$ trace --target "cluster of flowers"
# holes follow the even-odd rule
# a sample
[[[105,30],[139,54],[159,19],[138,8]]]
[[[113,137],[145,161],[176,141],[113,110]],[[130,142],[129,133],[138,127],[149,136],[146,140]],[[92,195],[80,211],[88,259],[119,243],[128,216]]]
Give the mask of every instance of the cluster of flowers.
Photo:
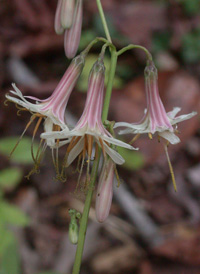
[[[42,122],[44,122],[44,132],[40,135],[41,141],[37,152],[35,156],[32,148],[32,153],[35,166],[31,173],[37,172],[43,155],[46,148],[50,147],[52,151],[53,161],[55,166],[58,179],[65,180],[65,170],[78,157],[79,177],[78,184],[85,164],[86,166],[86,185],[90,180],[90,167],[91,161],[99,156],[100,148],[102,151],[104,160],[98,184],[96,200],[96,217],[99,222],[103,222],[107,217],[109,213],[112,201],[114,176],[116,169],[116,164],[121,166],[124,162],[123,158],[117,151],[117,146],[123,147],[132,150],[136,149],[131,145],[117,139],[112,134],[113,130],[107,129],[101,120],[104,97],[104,90],[105,68],[103,61],[105,46],[98,59],[93,66],[89,75],[87,96],[83,113],[74,128],[70,128],[65,119],[65,113],[69,98],[83,69],[87,52],[85,51],[73,59],[61,80],[50,97],[44,100],[29,96],[23,96],[20,90],[13,84],[13,89],[6,96],[7,100],[15,103],[20,111],[28,111],[32,114],[30,120],[20,138],[21,139],[26,131],[33,122],[35,122],[35,127],[33,133],[33,140]],[[168,143],[175,144],[181,141],[175,134],[177,131],[177,123],[190,118],[197,114],[194,112],[176,117],[181,108],[176,107],[170,112],[166,113],[165,109],[159,95],[157,80],[157,71],[155,66],[152,61],[148,61],[145,71],[145,86],[147,105],[143,119],[138,123],[131,124],[123,122],[116,123],[113,128],[122,127],[126,128],[118,133],[123,134],[131,133],[136,135],[133,141],[143,133],[147,133],[152,140],[152,134],[157,133],[158,137],[166,140],[164,144],[166,148]],[[66,44],[66,53],[71,57],[75,54],[79,43],[78,38],[81,27],[82,17],[82,0],[59,0],[56,15],[55,25],[57,33],[62,33],[65,28]],[[63,146],[67,146],[65,156],[61,165],[59,165],[58,158],[58,149]],[[175,181],[169,157],[166,149],[167,157],[175,187]],[[76,43],[71,39],[71,35],[75,35]]]

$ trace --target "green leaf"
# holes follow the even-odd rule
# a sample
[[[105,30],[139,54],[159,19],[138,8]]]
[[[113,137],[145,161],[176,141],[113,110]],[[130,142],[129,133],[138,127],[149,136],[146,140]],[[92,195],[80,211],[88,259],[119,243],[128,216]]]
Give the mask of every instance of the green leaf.
[[[14,240],[13,240],[4,251],[1,257],[1,261],[0,272],[2,274],[21,274],[20,259],[18,250],[16,241]]]
[[[24,164],[32,164],[33,162],[31,154],[31,149],[32,139],[29,137],[24,136],[22,140],[20,142],[16,149],[12,155],[11,160],[17,163]],[[0,139],[0,153],[4,155],[9,157],[10,154],[12,150],[15,146],[18,141],[19,137],[5,137],[7,138]],[[39,144],[34,143],[33,146],[34,151],[37,151],[38,145]]]
[[[12,232],[8,230],[8,228],[2,224],[2,223],[1,221],[0,228],[0,259],[2,255],[12,242],[15,241],[15,238]]]
[[[85,66],[77,84],[80,91],[86,92],[88,87],[88,79],[90,71],[92,68],[93,64],[97,61],[98,57],[99,56],[94,54],[90,54],[87,56],[87,60]],[[122,79],[116,76],[115,75],[114,84],[114,88],[120,88],[123,86],[123,82]],[[104,59],[104,64],[106,68],[106,72],[110,71],[109,70],[110,62],[110,60],[106,55]],[[107,83],[108,79],[108,73],[106,73],[105,78],[105,83]]]
[[[136,151],[131,151],[127,149],[120,147],[118,147],[118,151],[123,158],[124,158],[125,162],[122,166],[129,170],[137,170],[143,167],[144,163],[144,159],[142,154],[140,152]]]
[[[21,169],[12,167],[14,168],[8,168],[1,171],[0,172],[0,187],[2,187],[4,189],[9,189],[14,187],[18,184],[19,184],[23,176],[23,173]]]
[[[29,219],[19,208],[4,201],[1,201],[0,204],[0,218],[1,222],[5,224],[9,224],[18,226],[22,226],[23,227],[28,225],[29,223]]]

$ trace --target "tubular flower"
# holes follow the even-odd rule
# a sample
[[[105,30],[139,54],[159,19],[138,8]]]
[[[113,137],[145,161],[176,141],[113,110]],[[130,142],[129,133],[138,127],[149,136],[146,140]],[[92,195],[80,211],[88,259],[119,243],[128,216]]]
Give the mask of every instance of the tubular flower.
[[[145,87],[147,103],[147,109],[145,110],[145,114],[143,118],[139,123],[135,123],[131,124],[130,123],[120,122],[115,124],[115,128],[120,127],[126,127],[126,129],[120,131],[119,134],[126,134],[130,133],[137,134],[131,142],[133,142],[138,138],[140,134],[147,133],[152,140],[152,134],[157,133],[159,138],[161,137],[166,140],[165,150],[167,157],[172,178],[175,190],[176,190],[176,185],[172,166],[169,157],[168,153],[167,148],[168,143],[175,144],[179,143],[180,141],[179,137],[174,133],[178,132],[177,130],[177,123],[187,120],[191,118],[197,114],[194,112],[176,117],[177,113],[181,110],[179,107],[175,107],[171,112],[166,113],[164,106],[159,95],[157,79],[157,70],[152,60],[147,66],[145,70]]]
[[[65,29],[67,29],[71,28],[73,20],[74,15],[75,1],[76,0],[58,0],[56,12],[55,17],[55,22],[54,24],[55,30],[57,34],[61,34],[63,33]]]
[[[111,147],[113,145],[124,147],[130,149],[134,149],[133,147],[121,141],[114,138],[104,127],[101,120],[102,108],[104,92],[104,85],[105,69],[102,58],[99,58],[92,68],[89,79],[88,89],[86,101],[83,113],[81,117],[73,130],[69,131],[65,129],[62,131],[55,133],[45,133],[40,136],[43,138],[52,139],[68,139],[69,144],[67,150],[64,162],[63,167],[69,166],[73,162],[78,155],[80,161],[82,158],[81,171],[87,156],[88,169],[86,170],[89,171],[89,167],[90,161],[92,157],[92,151],[93,143],[96,143],[96,149],[95,153],[94,158],[96,158],[98,153],[98,147],[101,147],[105,159],[107,154],[117,164],[123,164],[124,160],[121,156],[116,150]]]
[[[75,56],[78,49],[81,35],[82,25],[83,9],[82,4],[82,0],[77,0],[76,3],[75,11],[74,13],[73,20],[71,28],[66,30],[65,33],[64,40],[64,44],[65,52],[66,56],[70,59],[74,57]]]
[[[181,110],[179,107],[176,107],[171,111],[167,113],[166,112],[160,97],[159,95],[157,79],[157,70],[152,61],[150,64],[148,64],[145,70],[145,87],[147,102],[147,110],[145,110],[145,114],[143,118],[139,123],[135,123],[131,124],[130,123],[120,122],[115,124],[115,128],[120,127],[128,127],[124,130],[120,130],[119,134],[125,134],[129,133],[138,134],[148,133],[150,138],[152,138],[152,134],[157,133],[161,137],[162,137],[172,144],[176,144],[180,142],[179,137],[175,135],[176,127],[174,128],[178,123],[191,118],[197,113],[193,112],[189,114],[183,115],[176,117],[177,113]]]
[[[12,84],[14,90],[9,91],[11,94],[6,95],[7,100],[16,103],[17,108],[21,111],[30,111],[32,115],[27,125],[18,142],[15,147],[11,153],[12,154],[26,131],[33,122],[38,119],[33,132],[33,140],[41,123],[44,118],[44,131],[47,132],[57,131],[62,129],[69,130],[65,122],[65,109],[72,91],[76,83],[78,78],[82,71],[84,64],[84,56],[80,55],[73,59],[70,65],[56,88],[50,97],[46,99],[42,100],[34,97],[28,96],[23,96],[20,90],[16,86],[15,84]],[[47,145],[51,147],[55,146],[55,140],[49,140],[48,139],[46,143],[42,138],[39,148],[40,150],[43,144],[43,152]],[[39,162],[40,156],[39,150],[37,153],[36,159],[34,156],[32,151],[33,158],[35,162]],[[32,100],[36,102],[33,103],[26,99],[27,98]],[[10,95],[13,94],[14,96]]]
[[[109,214],[112,202],[113,192],[114,172],[115,165],[111,159],[107,160],[109,161],[105,161],[100,175],[97,191],[96,198],[96,208],[95,206],[96,217],[99,222],[104,222],[108,216]]]

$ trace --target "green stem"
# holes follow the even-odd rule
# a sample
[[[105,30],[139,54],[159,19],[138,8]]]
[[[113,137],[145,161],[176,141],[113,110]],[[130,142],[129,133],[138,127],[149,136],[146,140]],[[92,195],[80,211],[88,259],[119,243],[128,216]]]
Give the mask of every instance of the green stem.
[[[93,41],[91,41],[87,47],[82,51],[82,54],[87,55],[88,53],[95,44],[100,41],[105,43],[109,43],[107,39],[100,37],[95,38]]]
[[[129,45],[118,51],[117,54],[118,56],[129,50],[133,49],[137,48],[135,49],[140,49],[144,51],[146,53],[148,60],[152,61],[152,56],[150,52],[144,47],[137,45],[132,44],[130,45]]]
[[[102,114],[102,122],[103,122],[107,119],[109,108],[110,102],[112,91],[113,83],[115,75],[117,62],[117,57],[118,57],[115,49],[111,48],[111,61],[109,75],[107,86],[104,102],[104,104]]]
[[[81,220],[80,225],[79,233],[78,242],[75,259],[73,270],[72,274],[79,274],[81,265],[82,257],[84,246],[85,239],[88,221],[89,213],[90,210],[93,193],[96,180],[100,157],[101,150],[99,148],[97,160],[94,161],[92,169],[90,185],[88,191],[86,198],[83,212]]]
[[[99,10],[99,12],[102,22],[104,29],[107,39],[111,44],[112,42],[111,37],[109,31],[105,17],[101,2],[101,0],[96,0],[97,5]]]

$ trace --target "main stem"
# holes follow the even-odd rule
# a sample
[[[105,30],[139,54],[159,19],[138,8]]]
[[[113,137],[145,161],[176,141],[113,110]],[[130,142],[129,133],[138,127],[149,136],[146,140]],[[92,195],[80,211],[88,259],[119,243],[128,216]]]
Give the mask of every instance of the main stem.
[[[90,209],[94,190],[95,184],[97,177],[98,168],[99,164],[101,149],[99,149],[97,159],[94,161],[91,174],[91,179],[88,191],[86,198],[83,212],[80,224],[79,235],[78,242],[73,270],[72,274],[79,274],[80,270],[83,252],[84,246],[87,227],[89,214]],[[114,45],[110,46],[111,56],[111,62],[109,74],[109,78],[107,86],[102,115],[102,121],[104,122],[107,118],[112,90],[113,83],[116,69],[117,61],[117,54]],[[100,0],[97,0],[97,4],[101,18],[104,28],[107,40],[111,43],[112,43],[111,39],[105,18],[102,6]]]
[[[81,220],[80,225],[78,243],[76,253],[75,260],[73,268],[73,274],[79,274],[81,265],[82,257],[84,246],[86,233],[88,221],[89,213],[90,210],[93,193],[96,179],[97,178],[97,174],[100,156],[100,148],[98,157],[94,162],[92,169],[90,185],[88,191],[85,202],[84,209]]]
[[[109,31],[105,17],[101,2],[101,0],[96,0],[96,1],[98,8],[101,19],[103,25],[107,40],[111,43],[112,43],[111,37]]]

